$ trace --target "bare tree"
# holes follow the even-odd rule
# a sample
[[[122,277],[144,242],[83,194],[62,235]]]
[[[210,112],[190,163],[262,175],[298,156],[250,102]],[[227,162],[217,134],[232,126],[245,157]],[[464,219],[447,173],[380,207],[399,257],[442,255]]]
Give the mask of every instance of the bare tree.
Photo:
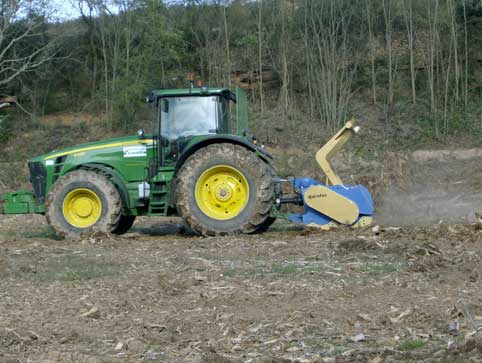
[[[56,47],[55,42],[46,38],[46,34],[43,26],[45,23],[45,9],[48,9],[44,1],[40,0],[22,0],[18,1],[0,0],[0,87],[8,84],[27,72],[34,70],[53,59]]]
[[[223,23],[225,40],[226,56],[226,61],[228,84],[229,88],[231,88],[231,78],[232,66],[231,61],[230,46],[229,35],[227,18],[226,11],[228,4],[222,4],[223,16]]]
[[[368,30],[369,40],[370,53],[371,69],[371,75],[372,97],[373,105],[377,103],[376,81],[375,52],[376,52],[375,45],[375,39],[373,29],[373,25],[374,19],[373,12],[374,10],[371,4],[371,0],[365,0],[366,18]]]
[[[281,24],[280,45],[281,69],[281,76],[282,82],[280,92],[280,100],[281,104],[287,112],[289,108],[289,65],[288,54],[289,50],[288,39],[288,29],[287,31],[289,13],[288,4],[286,1],[280,1],[279,7]]]
[[[392,40],[394,8],[393,0],[382,0],[383,6],[383,10],[385,26],[385,35],[387,55],[388,65],[388,86],[387,103],[389,107],[393,104],[394,90],[394,82],[393,59],[393,44]]]
[[[100,44],[101,58],[103,62],[104,110],[107,123],[109,127],[112,127],[113,119],[113,99],[117,89],[117,81],[121,74],[121,62],[124,61],[126,74],[129,74],[130,66],[130,43],[132,38],[131,19],[131,15],[130,10],[133,5],[131,0],[78,0],[76,6],[82,18],[88,25],[94,33],[94,36]],[[123,41],[125,45],[125,57],[123,58],[124,52],[122,48]],[[119,10],[123,14],[116,14]]]
[[[309,15],[310,17],[309,10],[309,1],[311,0],[306,0],[304,12],[304,26],[303,35],[305,55],[306,72],[306,76],[308,88],[308,95],[309,103],[310,117],[313,118],[315,110],[312,81],[311,76],[312,73],[311,68],[312,67],[310,59],[311,52],[310,51],[310,32]]]
[[[345,120],[348,109],[349,101],[352,95],[352,85],[357,67],[357,47],[353,44],[349,44],[349,32],[352,14],[349,1],[342,1],[330,0],[325,2],[313,3],[310,9],[310,18],[312,38],[310,46],[310,57],[307,61],[312,63],[311,71],[314,84],[313,90],[316,96],[321,119],[330,129],[335,130]]]
[[[430,108],[432,113],[435,113],[437,108],[436,103],[436,59],[439,47],[439,35],[438,31],[439,23],[439,0],[427,0],[426,4],[428,25],[429,29],[428,36],[424,49],[423,55],[424,55],[425,66],[427,73],[428,86],[430,94]]]
[[[464,102],[465,108],[467,108],[468,98],[468,66],[469,68],[468,59],[468,39],[467,18],[467,13],[465,1],[462,1],[463,12],[464,26],[464,41],[465,55],[464,70],[465,68],[464,77]]]
[[[448,55],[448,60],[447,57],[442,57],[440,63],[441,71],[444,77],[444,89],[443,98],[444,102],[443,115],[443,125],[442,132],[443,136],[446,136],[448,132],[448,108],[449,104],[450,88],[449,89],[451,79],[452,57],[453,55],[456,56],[456,52],[452,52],[452,49],[450,49]],[[452,47],[452,41],[451,44]]]
[[[88,55],[89,56],[85,57],[87,62],[91,62],[90,70],[89,74],[91,75],[91,82],[90,91],[91,99],[95,99],[96,94],[97,90],[97,84],[98,62],[99,62],[98,57],[96,40],[97,38],[97,23],[95,19],[95,12],[94,5],[89,2],[85,2],[84,0],[71,0],[71,4],[74,9],[80,14],[80,17],[87,28],[87,32],[89,41]]]
[[[453,0],[447,0],[447,9],[450,23],[451,45],[453,49],[454,65],[454,80],[453,89],[455,101],[458,102],[459,98],[460,71],[459,63],[458,46],[458,25],[456,19],[456,4],[454,4]]]
[[[411,87],[412,93],[412,103],[415,104],[417,103],[416,96],[416,74],[415,67],[414,44],[414,37],[415,33],[414,26],[413,3],[413,0],[404,0],[403,4],[404,8],[404,16],[407,34],[408,44],[409,48],[410,68]]]
[[[262,55],[262,51],[263,47],[262,42],[263,39],[262,34],[263,29],[262,28],[262,10],[263,0],[259,0],[258,5],[258,15],[257,24],[258,30],[257,28],[258,34],[258,62],[259,82],[260,102],[260,106],[261,116],[264,112],[264,103],[263,80],[263,74]]]

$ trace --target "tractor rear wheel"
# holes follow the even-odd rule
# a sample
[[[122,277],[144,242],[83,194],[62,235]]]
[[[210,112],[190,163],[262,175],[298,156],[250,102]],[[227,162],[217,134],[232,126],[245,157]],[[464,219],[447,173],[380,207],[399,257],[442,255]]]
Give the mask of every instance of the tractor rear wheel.
[[[113,183],[107,178],[92,171],[82,170],[78,170],[67,174],[56,181],[48,195],[46,215],[48,223],[53,227],[59,236],[77,238],[83,233],[93,230],[109,233],[114,232],[119,226],[121,219],[121,201],[119,193]]]
[[[274,201],[274,193],[272,181],[272,168],[254,153],[241,146],[227,143],[220,143],[207,146],[199,150],[189,157],[181,168],[177,176],[176,197],[176,202],[179,214],[195,232],[204,235],[222,235],[240,233],[253,233],[264,228],[271,220],[270,212]]]

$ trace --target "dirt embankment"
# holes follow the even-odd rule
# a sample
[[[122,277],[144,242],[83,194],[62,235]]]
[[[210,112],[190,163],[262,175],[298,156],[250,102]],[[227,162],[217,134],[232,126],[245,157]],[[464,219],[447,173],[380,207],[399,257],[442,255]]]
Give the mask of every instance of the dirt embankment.
[[[375,235],[371,229],[355,231],[344,229],[324,233],[305,231],[279,223],[269,232],[261,235],[213,238],[202,238],[177,234],[177,225],[159,220],[138,220],[133,232],[123,238],[93,235],[81,241],[57,240],[42,217],[0,217],[0,362],[136,362],[147,361],[170,362],[306,362],[464,362],[481,360],[482,348],[480,325],[482,318],[482,300],[479,293],[481,280],[482,232],[471,225],[439,225],[431,227],[388,228]]]

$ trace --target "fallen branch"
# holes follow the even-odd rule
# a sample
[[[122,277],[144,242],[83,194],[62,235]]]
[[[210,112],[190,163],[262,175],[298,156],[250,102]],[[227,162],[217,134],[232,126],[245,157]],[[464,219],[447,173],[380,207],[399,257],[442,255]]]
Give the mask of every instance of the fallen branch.
[[[1,109],[13,106],[15,104],[17,104],[17,98],[15,97],[5,96],[7,97],[0,97],[0,109]]]
[[[457,303],[460,307],[465,317],[470,323],[474,329],[479,334],[482,328],[482,324],[481,323],[476,321],[472,316],[467,306],[463,300],[460,291],[458,293],[458,299]]]

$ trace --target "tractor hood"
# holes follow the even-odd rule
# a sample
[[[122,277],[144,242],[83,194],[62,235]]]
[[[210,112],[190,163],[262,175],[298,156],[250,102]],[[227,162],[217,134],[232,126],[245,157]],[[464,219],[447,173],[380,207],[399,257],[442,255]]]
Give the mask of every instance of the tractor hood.
[[[43,162],[53,160],[59,157],[74,155],[80,155],[88,152],[97,150],[101,151],[122,148],[127,146],[144,145],[152,144],[153,141],[150,135],[140,140],[137,136],[130,136],[115,138],[81,144],[74,146],[56,150],[54,150],[48,153],[37,156],[29,160],[32,162],[39,161]]]

